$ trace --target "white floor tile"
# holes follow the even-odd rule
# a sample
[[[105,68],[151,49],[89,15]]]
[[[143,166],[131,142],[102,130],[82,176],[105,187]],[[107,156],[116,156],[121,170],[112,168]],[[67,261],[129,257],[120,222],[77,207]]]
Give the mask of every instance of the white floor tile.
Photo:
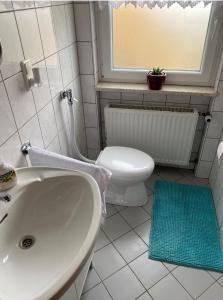
[[[128,263],[136,258],[146,251],[147,251],[147,246],[137,234],[133,231],[131,231],[113,242],[114,245],[121,255]]]
[[[214,279],[218,280],[223,274],[218,272],[208,271],[208,272]]]
[[[129,225],[133,227],[133,228],[143,223],[147,220],[151,218],[150,217],[141,207],[128,207],[127,209],[120,212],[121,216],[122,215]]]
[[[169,271],[167,270],[161,262],[155,261],[148,259],[148,253],[145,253],[129,264],[130,267],[136,275],[146,288],[147,289],[148,289],[158,282],[160,279],[167,275]]]
[[[209,183],[208,179],[195,177],[196,176],[189,177],[189,179],[195,184],[208,185]]]
[[[134,231],[136,231],[138,235],[142,238],[147,245],[149,245],[149,237],[151,225],[151,221],[149,220],[144,223],[134,228]]]
[[[154,300],[192,300],[192,299],[189,295],[184,289],[170,273],[169,275],[164,278],[149,290],[150,295],[151,295]]]
[[[89,270],[85,283],[83,290],[83,293],[87,292],[87,291],[95,286],[101,282],[100,278],[99,277],[94,269],[94,268],[90,270]]]
[[[146,183],[146,184],[150,190],[154,191],[154,187],[155,183],[157,180],[161,180],[163,178],[161,178],[156,174],[155,173],[151,176],[150,176]]]
[[[114,300],[133,300],[137,298],[140,294],[142,294],[145,290],[142,285],[135,276],[128,266],[126,266],[118,272],[116,273],[112,276],[104,281],[104,283],[109,292]]]
[[[169,263],[163,263],[168,270],[171,271],[172,271],[177,268],[177,265]]]
[[[107,213],[106,218],[107,218],[117,213],[117,211],[114,205],[108,204],[106,204],[106,209]]]
[[[177,183],[188,184],[194,184],[194,182],[187,177],[184,177],[182,178],[178,180],[177,179]]]
[[[139,300],[152,300],[151,296],[146,292],[147,293],[145,293],[138,298],[136,299]]]
[[[127,208],[127,206],[119,205],[113,205],[118,212],[121,212],[119,211],[123,210]]]
[[[160,167],[159,171],[159,175],[162,179],[167,180],[174,181],[178,180],[182,177],[183,177],[181,173],[180,174],[179,169],[175,168],[161,167]]]
[[[105,220],[105,224],[102,226],[104,231],[111,241],[112,241],[117,238],[131,230],[130,226],[129,226],[123,218],[118,214],[115,215]]]
[[[94,246],[95,251],[96,251],[102,248],[110,243],[110,242],[106,236],[105,236],[104,232],[100,229],[97,237],[95,247]]]
[[[223,298],[223,287],[222,287],[217,283],[216,283],[213,285],[198,298],[200,300],[222,300]]]
[[[105,279],[106,278],[118,270],[126,264],[124,260],[117,251],[111,243],[110,245],[106,246],[100,250],[95,253],[93,259],[92,264],[93,262],[93,266],[100,277],[101,279]]]
[[[223,287],[223,275],[218,281],[221,286]]]
[[[151,216],[153,201],[153,194],[152,194],[148,197],[148,201],[143,207],[150,216]]]
[[[207,271],[190,268],[180,266],[180,267],[176,268],[172,273],[177,279],[184,287],[189,293],[192,297],[196,298],[200,296],[214,281],[214,279],[206,272]]]
[[[100,284],[98,285],[83,295],[81,296],[81,300],[112,300],[112,299],[103,285],[104,284]]]

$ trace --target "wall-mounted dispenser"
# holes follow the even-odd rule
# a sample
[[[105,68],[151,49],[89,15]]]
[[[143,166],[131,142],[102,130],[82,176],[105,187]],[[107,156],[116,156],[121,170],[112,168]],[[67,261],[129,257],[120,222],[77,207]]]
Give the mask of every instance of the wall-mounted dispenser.
[[[41,82],[40,77],[39,68],[33,68],[33,67],[30,60],[28,59],[26,60],[25,60],[20,63],[23,76],[27,91],[28,89],[29,91],[31,87],[39,86]]]

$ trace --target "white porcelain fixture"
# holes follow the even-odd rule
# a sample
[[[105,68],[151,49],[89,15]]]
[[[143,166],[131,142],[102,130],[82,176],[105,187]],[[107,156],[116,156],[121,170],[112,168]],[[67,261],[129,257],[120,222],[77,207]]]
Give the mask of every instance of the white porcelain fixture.
[[[101,215],[101,201],[99,189],[93,178],[85,173],[66,170],[42,167],[17,169],[18,184],[9,191],[11,202],[3,205],[8,205],[7,211],[8,215],[0,224],[0,300],[39,300],[50,299],[65,290],[75,280],[91,254],[94,243],[100,223]]]
[[[146,188],[144,182],[152,173],[155,165],[153,160],[150,156],[143,152],[133,148],[113,146],[114,147],[106,147],[100,154],[96,162],[96,164],[104,167],[110,170],[112,173],[111,183],[109,185],[108,190],[106,196],[106,202],[116,204],[130,206],[139,206],[144,205],[147,201],[147,195]]]

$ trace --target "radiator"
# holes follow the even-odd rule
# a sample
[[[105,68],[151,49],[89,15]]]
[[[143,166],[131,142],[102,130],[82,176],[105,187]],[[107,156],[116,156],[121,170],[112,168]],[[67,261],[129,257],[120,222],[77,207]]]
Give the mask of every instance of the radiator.
[[[183,108],[160,107],[135,105],[110,104],[104,108],[106,140],[108,146],[123,146],[132,147],[143,151],[149,154],[155,161],[157,163],[173,165],[185,166],[189,164],[189,163],[198,117],[198,113],[195,109]]]

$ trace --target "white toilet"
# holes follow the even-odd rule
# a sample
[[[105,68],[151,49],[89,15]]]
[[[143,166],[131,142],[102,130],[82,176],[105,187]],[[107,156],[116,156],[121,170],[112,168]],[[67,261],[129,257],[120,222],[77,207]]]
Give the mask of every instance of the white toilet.
[[[108,203],[127,206],[140,206],[144,205],[147,201],[147,193],[146,188],[144,182],[152,173],[155,165],[153,160],[150,156],[143,152],[136,149],[125,147],[111,146],[113,147],[107,147],[100,153],[98,158],[96,164],[104,167],[112,172],[111,184],[110,182],[106,196],[106,202]]]

